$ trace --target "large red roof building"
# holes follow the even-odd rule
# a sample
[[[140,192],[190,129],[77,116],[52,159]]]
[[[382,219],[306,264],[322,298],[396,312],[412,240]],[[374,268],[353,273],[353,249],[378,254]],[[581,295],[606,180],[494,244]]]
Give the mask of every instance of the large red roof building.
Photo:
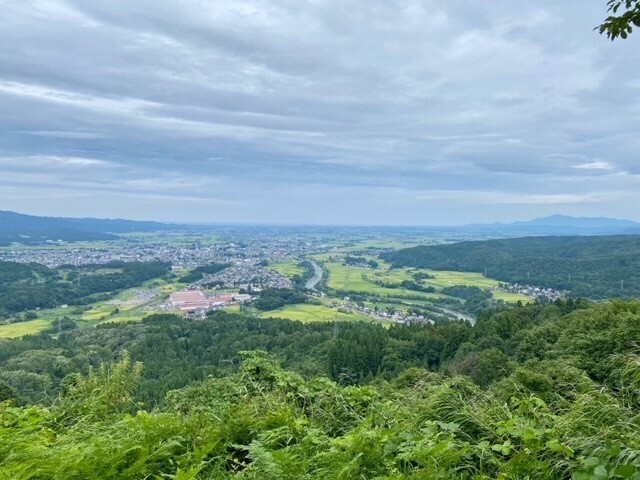
[[[171,306],[176,309],[183,310],[205,309],[210,307],[210,302],[201,291],[195,290],[191,290],[187,291],[182,291],[171,293],[170,298]]]

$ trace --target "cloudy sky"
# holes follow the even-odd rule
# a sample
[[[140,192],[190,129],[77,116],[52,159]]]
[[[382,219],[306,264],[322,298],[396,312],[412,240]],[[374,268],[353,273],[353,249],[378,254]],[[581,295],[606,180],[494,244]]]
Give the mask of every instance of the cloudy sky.
[[[640,33],[612,43],[592,30],[606,15],[606,0],[531,0],[488,2],[484,0],[263,0],[0,0],[0,209],[43,215],[113,217],[178,221],[284,223],[433,225],[522,220],[555,213],[640,219]]]

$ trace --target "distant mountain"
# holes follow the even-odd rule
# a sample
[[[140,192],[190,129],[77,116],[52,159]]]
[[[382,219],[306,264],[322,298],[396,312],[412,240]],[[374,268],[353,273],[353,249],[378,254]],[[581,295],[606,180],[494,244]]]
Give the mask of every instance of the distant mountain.
[[[479,224],[462,226],[462,230],[507,235],[558,235],[562,236],[581,235],[611,235],[640,234],[640,223],[624,220],[601,217],[574,217],[562,215],[554,215],[540,218],[529,221],[523,221],[510,223]]]
[[[61,240],[66,242],[83,241],[110,240],[119,238],[114,234],[139,231],[145,232],[177,229],[179,226],[155,222],[114,219],[72,218],[44,217],[27,215],[8,211],[0,211],[0,245],[8,245],[12,243],[33,244],[39,244]]]

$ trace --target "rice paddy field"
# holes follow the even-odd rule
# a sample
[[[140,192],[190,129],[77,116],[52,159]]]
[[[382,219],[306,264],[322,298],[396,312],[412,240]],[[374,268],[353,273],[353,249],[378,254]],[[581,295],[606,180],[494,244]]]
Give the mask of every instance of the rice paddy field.
[[[357,313],[350,312],[350,313],[341,312],[335,309],[321,305],[301,304],[284,306],[279,309],[260,314],[260,318],[280,318],[304,322],[307,323],[312,322],[335,321],[371,321],[367,316]]]
[[[8,324],[0,326],[0,338],[15,338],[38,333],[50,327],[51,321],[47,319],[36,319],[30,321]]]
[[[304,275],[304,270],[297,265],[302,261],[298,259],[293,259],[288,261],[278,262],[268,265],[267,269],[268,268],[275,271],[279,273],[284,277],[291,278],[296,275]]]
[[[387,264],[381,263],[381,268],[373,269],[344,265],[337,262],[325,262],[324,267],[329,273],[327,284],[332,289],[358,292],[387,297],[419,296],[427,300],[443,296],[437,292],[445,288],[460,285],[478,287],[484,289],[495,288],[501,283],[497,280],[485,277],[481,274],[472,272],[438,271],[433,270],[408,268],[390,269]],[[422,285],[434,286],[436,293],[427,293],[401,288],[387,288],[376,284],[377,281],[385,283],[393,283],[397,284],[407,280],[413,281],[413,274],[420,272],[436,277],[422,282]],[[492,290],[493,298],[514,304],[518,301],[531,302],[530,298],[523,295]]]
[[[15,338],[32,334],[36,334],[46,329],[50,328],[55,320],[62,317],[66,317],[74,319],[78,319],[77,309],[74,307],[43,309],[37,312],[38,318],[33,320],[22,322],[0,325],[0,338]]]
[[[396,289],[383,287],[374,283],[377,280],[392,282],[399,282],[398,278],[405,280],[410,279],[410,276],[394,272],[390,275],[384,271],[343,265],[339,263],[328,262],[323,265],[329,272],[327,284],[331,289],[359,292],[388,297],[395,296],[419,296],[426,299],[430,298],[434,298],[434,294],[414,291],[401,288]]]
[[[80,319],[84,321],[94,323],[139,321],[153,312],[143,309],[144,305],[116,305],[107,302],[95,305],[91,310],[84,312]]]
[[[502,300],[508,303],[516,303],[520,300],[523,304],[532,303],[533,299],[527,296],[521,294],[499,291],[493,291],[493,297],[497,300]]]

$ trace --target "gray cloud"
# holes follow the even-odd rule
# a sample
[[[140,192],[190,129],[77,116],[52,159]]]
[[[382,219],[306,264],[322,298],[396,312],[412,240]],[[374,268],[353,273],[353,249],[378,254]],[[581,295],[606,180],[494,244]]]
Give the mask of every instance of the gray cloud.
[[[27,0],[4,3],[0,34],[0,206],[37,214],[118,216],[166,220],[328,223],[425,224],[511,220],[554,213],[640,218],[626,207],[639,199],[640,103],[640,36],[612,44],[592,30],[605,14],[605,4],[550,0],[489,4],[480,0],[444,2],[425,0],[314,2],[251,0],[221,1]]]

